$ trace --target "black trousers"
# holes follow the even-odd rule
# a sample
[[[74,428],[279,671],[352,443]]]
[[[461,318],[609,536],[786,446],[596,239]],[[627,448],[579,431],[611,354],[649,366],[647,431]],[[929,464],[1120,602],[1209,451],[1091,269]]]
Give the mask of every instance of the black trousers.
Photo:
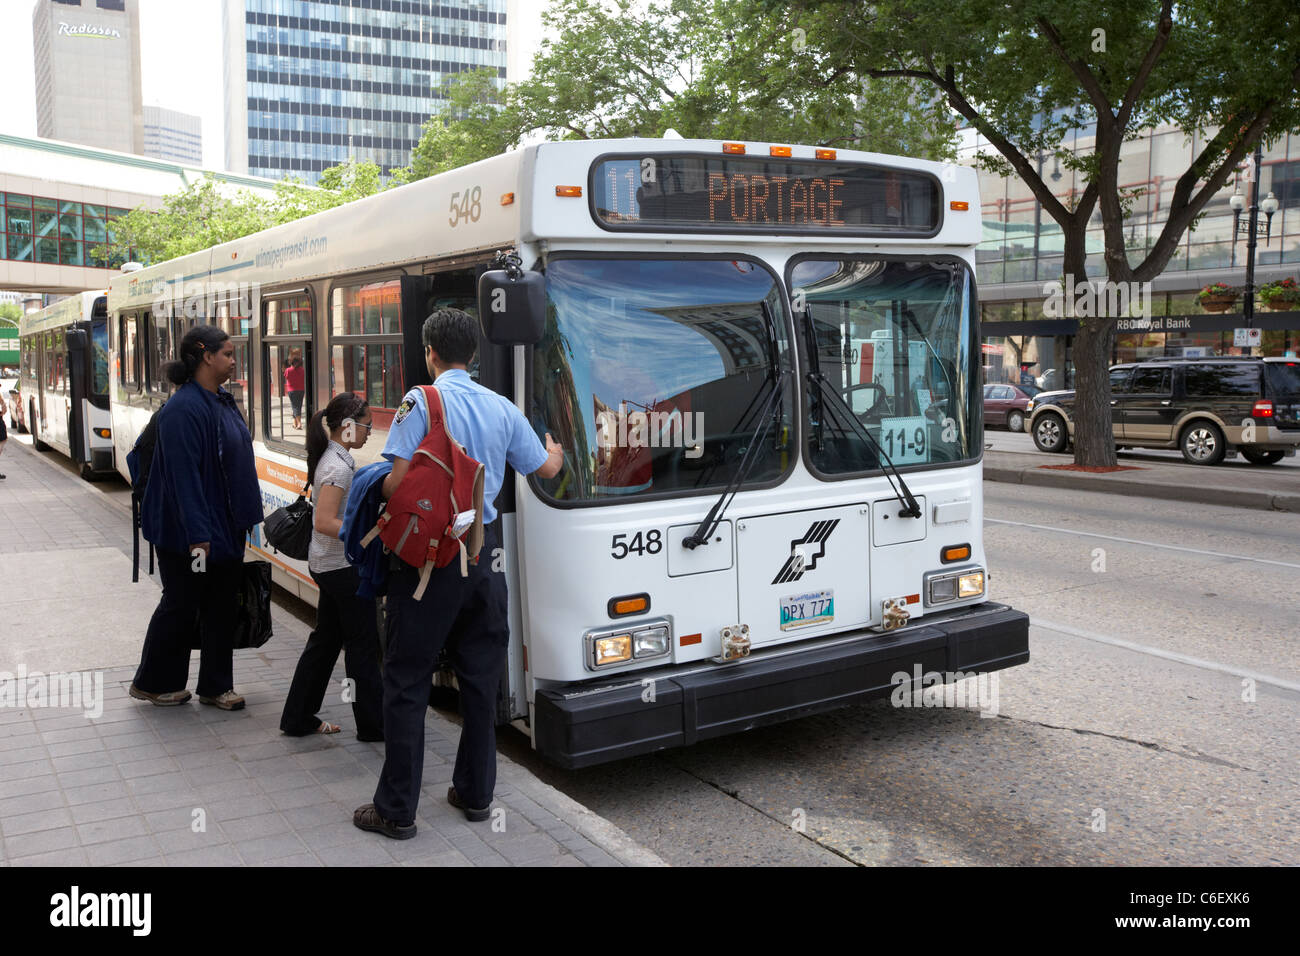
[[[499,536],[490,528],[477,565],[470,565],[468,577],[461,578],[459,561],[434,571],[421,601],[412,598],[420,572],[403,564],[388,573],[387,640],[383,674],[384,696],[385,759],[374,798],[374,805],[383,818],[403,825],[414,822],[422,783],[425,715],[435,664],[445,643],[458,681],[463,724],[452,782],[460,798],[470,807],[486,808],[492,801],[496,775],[495,715],[499,683],[508,652],[507,590],[504,573],[491,571]]]
[[[150,621],[134,682],[136,687],[149,693],[163,693],[181,690],[187,687],[191,649],[197,644],[200,648],[200,662],[197,691],[200,696],[215,697],[233,688],[233,633],[237,617],[237,592],[242,579],[241,561],[207,561],[204,571],[195,571],[193,556],[157,551],[158,565],[163,587],[160,601]]]
[[[360,578],[353,567],[338,570],[310,574],[320,589],[316,624],[300,657],[281,717],[280,729],[290,735],[298,736],[313,733],[322,722],[316,715],[322,706],[331,675],[341,649],[344,654],[346,676],[353,681],[352,706],[359,740],[383,740],[383,691],[379,667],[379,641],[374,600],[356,597]]]

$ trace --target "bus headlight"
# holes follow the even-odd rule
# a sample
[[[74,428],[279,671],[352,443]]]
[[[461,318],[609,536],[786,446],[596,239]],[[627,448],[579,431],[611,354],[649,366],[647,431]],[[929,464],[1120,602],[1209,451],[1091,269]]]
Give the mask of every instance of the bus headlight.
[[[635,658],[639,659],[660,656],[668,653],[670,647],[667,627],[662,626],[636,631],[633,636],[633,653]]]
[[[632,637],[629,633],[596,639],[594,643],[594,666],[598,667],[628,661],[632,656]]]
[[[973,569],[969,568],[955,571],[934,572],[926,576],[925,581],[926,605],[933,605],[983,596],[985,589],[985,573],[983,569]]]
[[[584,635],[585,665],[590,671],[618,665],[664,657],[671,654],[673,643],[671,623],[665,618],[654,618],[625,625],[588,630]]]

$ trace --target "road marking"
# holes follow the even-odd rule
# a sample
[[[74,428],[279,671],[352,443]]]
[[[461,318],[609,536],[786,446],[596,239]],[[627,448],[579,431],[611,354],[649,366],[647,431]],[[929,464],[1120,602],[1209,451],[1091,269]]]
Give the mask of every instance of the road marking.
[[[1233,559],[1289,568],[1300,569],[1300,564],[1205,550],[1175,546],[1166,544],[1069,529],[985,517],[984,522],[1008,525],[1053,532],[1098,538],[1107,540],[1181,552]]]
[[[1300,692],[1300,682],[1289,681],[1275,676],[1195,657],[1089,631],[1079,629],[1039,619],[1031,619],[1031,625],[1093,641],[1123,648],[1192,666],[1250,679],[1293,692]]]

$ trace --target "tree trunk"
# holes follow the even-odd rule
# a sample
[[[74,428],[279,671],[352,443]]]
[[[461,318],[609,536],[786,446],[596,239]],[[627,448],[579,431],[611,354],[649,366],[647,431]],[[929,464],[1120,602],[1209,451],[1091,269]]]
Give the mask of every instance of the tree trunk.
[[[1078,332],[1074,340],[1074,360],[1076,369],[1075,402],[1072,416],[1074,424],[1074,461],[1076,465],[1110,467],[1118,464],[1112,425],[1112,410],[1109,385],[1109,366],[1115,331],[1115,320],[1095,317],[1081,319]]]

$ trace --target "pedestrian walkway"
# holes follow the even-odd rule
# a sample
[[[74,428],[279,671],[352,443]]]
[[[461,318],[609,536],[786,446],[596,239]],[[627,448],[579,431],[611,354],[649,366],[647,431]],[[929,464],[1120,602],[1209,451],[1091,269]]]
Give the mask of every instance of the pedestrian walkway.
[[[352,809],[372,799],[384,745],[357,741],[350,706],[331,693],[321,716],[344,727],[341,735],[288,738],[278,732],[280,710],[309,627],[285,609],[274,607],[275,635],[261,650],[235,652],[235,688],[248,699],[245,711],[226,712],[192,703],[163,709],[127,697],[149,615],[157,602],[159,585],[145,574],[130,583],[130,516],[120,503],[18,442],[10,442],[0,493],[0,865],[266,865],[345,866],[662,865],[662,861],[613,826],[501,755],[493,819],[472,825],[445,802],[460,728],[428,711],[424,781],[415,839],[397,842],[352,826]],[[189,688],[195,686],[198,658],[194,653]],[[342,689],[342,661],[331,686]]]
[[[986,450],[984,454],[984,480],[1176,500],[1193,503],[1300,513],[1300,470],[1291,468],[1204,466],[1125,455],[1120,456],[1119,465],[1134,469],[1107,473],[1093,473],[1051,469],[1042,466],[1073,464],[1073,456],[1069,454]]]

